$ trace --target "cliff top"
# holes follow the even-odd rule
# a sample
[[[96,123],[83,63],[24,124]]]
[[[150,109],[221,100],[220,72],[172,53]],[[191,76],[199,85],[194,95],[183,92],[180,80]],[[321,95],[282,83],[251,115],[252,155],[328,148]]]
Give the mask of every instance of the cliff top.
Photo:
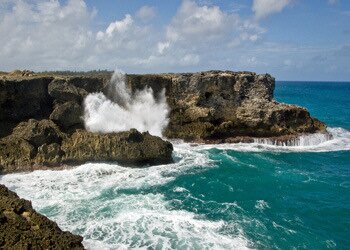
[[[6,79],[13,80],[18,79],[18,80],[38,78],[45,77],[64,78],[73,77],[90,77],[105,78],[109,78],[113,75],[113,71],[102,70],[84,71],[79,72],[69,71],[55,71],[39,72],[35,72],[28,70],[14,70],[16,71],[8,72],[0,71],[0,79]],[[243,71],[217,70],[212,70],[208,71],[193,72],[175,73],[158,73],[136,74],[129,74],[127,75],[135,76],[139,75],[148,76],[156,76],[171,77],[183,75],[184,76],[189,76],[195,74],[202,75],[220,75],[224,76],[233,75],[257,75],[255,72]]]

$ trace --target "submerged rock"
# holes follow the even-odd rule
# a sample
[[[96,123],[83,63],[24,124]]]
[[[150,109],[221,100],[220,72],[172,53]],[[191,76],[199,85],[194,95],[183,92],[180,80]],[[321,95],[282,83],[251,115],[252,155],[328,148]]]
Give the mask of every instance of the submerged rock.
[[[20,198],[13,192],[7,189],[4,185],[0,185],[0,248],[3,249],[84,249],[82,242],[83,238],[66,231],[62,231],[55,222],[36,212],[32,207],[31,202]]]

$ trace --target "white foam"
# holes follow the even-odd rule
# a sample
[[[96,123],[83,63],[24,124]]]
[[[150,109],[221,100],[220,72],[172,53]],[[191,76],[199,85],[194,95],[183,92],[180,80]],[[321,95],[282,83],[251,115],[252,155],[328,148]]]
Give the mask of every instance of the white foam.
[[[213,165],[206,152],[195,151],[187,144],[179,144],[175,149],[175,159],[178,159],[176,163],[168,165],[134,169],[111,164],[85,164],[75,168],[58,171],[36,171],[29,173],[19,173],[2,176],[0,182],[17,192],[21,197],[31,200],[34,207],[40,211],[45,213],[62,228],[84,236],[84,246],[90,249],[99,249],[160,248],[164,249],[175,248],[198,249],[229,249],[234,248],[245,249],[249,244],[238,224],[236,233],[226,232],[227,222],[209,220],[190,211],[175,209],[163,194],[150,192],[157,186],[163,185],[173,180],[179,175],[185,174],[189,171],[194,172],[209,168]],[[174,188],[174,192],[186,192],[184,188]]]
[[[332,139],[333,138],[331,134],[325,133],[316,133],[312,134],[302,135],[287,141],[280,141],[272,139],[262,138],[263,139],[258,138],[254,140],[255,143],[262,144],[277,146],[289,146],[287,147],[296,146],[302,147],[309,146],[316,146]]]
[[[102,93],[94,93],[87,96],[84,101],[84,120],[86,129],[93,132],[101,132],[103,133],[125,131],[134,128],[142,132],[148,131],[154,135],[161,136],[163,130],[167,125],[169,121],[168,117],[169,109],[167,104],[164,90],[160,93],[158,101],[155,99],[151,88],[146,88],[131,95],[130,89],[126,86],[125,74],[117,69],[114,73],[110,82],[109,91],[109,98]]]
[[[194,147],[193,146],[194,150],[206,150],[210,149],[215,148],[223,150],[231,150],[247,152],[263,152],[267,151],[276,152],[326,152],[337,151],[350,150],[350,133],[348,130],[341,128],[329,128],[326,130],[330,133],[331,137],[330,137],[325,134],[316,134],[303,136],[296,140],[290,145],[285,144],[280,145],[269,140],[257,140],[253,143],[245,143],[223,144],[199,144]]]
[[[257,200],[255,206],[255,208],[261,211],[265,210],[266,208],[270,208],[269,204],[267,202],[263,200]]]

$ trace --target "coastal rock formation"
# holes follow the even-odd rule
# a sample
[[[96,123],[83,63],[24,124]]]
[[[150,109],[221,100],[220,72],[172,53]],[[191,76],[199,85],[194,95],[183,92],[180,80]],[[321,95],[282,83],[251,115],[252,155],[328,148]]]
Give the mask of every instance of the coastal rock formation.
[[[76,127],[82,127],[83,119],[82,120],[83,114],[83,108],[77,103],[73,101],[69,101],[62,104],[56,104],[54,109],[50,115],[49,118],[59,125],[65,130],[69,130],[69,128]]]
[[[56,124],[50,120],[38,120],[31,119],[27,122],[21,122],[13,130],[12,134],[4,138],[0,139],[0,174],[5,173],[57,167],[68,165],[100,161],[111,161],[126,164],[132,166],[163,164],[172,162],[172,155],[173,147],[170,143],[148,133],[141,133],[134,129],[125,132],[104,134],[95,133],[91,133],[84,130],[77,130],[72,134],[68,134],[61,132]]]
[[[126,134],[116,133],[106,135],[89,133],[83,130],[83,100],[89,93],[102,92],[107,96],[113,95],[109,81],[111,73],[91,75],[73,75],[37,74],[30,72],[18,72],[14,74],[1,74],[0,79],[0,139],[0,168],[5,172],[20,171],[61,165],[67,163],[79,163],[89,161],[115,161],[133,164],[149,163],[154,164],[170,162],[172,149],[169,143],[145,133],[141,134],[135,131],[125,132],[143,140],[131,142]],[[164,137],[191,141],[212,143],[231,142],[253,142],[255,138],[274,138],[278,141],[289,140],[301,134],[320,132],[327,133],[325,124],[312,117],[306,109],[298,106],[279,103],[274,100],[275,79],[268,74],[259,75],[251,72],[209,71],[196,73],[127,75],[127,85],[134,93],[147,87],[152,88],[156,100],[164,88],[167,101],[170,108],[169,123],[163,133]]]
[[[128,84],[134,91],[148,86],[152,88],[156,96],[161,89],[165,88],[168,103],[171,109],[170,116],[170,122],[163,134],[169,138],[180,138],[190,141],[231,142],[242,137],[272,137],[325,131],[325,125],[316,119],[311,117],[308,111],[304,108],[293,105],[282,104],[277,102],[272,98],[276,80],[268,74],[260,75],[249,72],[209,71],[200,73],[147,75],[129,75]]]
[[[4,185],[0,185],[0,248],[3,249],[84,249],[82,242],[83,238],[68,232],[62,231],[55,222],[36,212],[32,207],[31,202],[20,198],[13,192],[7,189]]]
[[[33,118],[46,118],[51,111],[52,104],[47,89],[49,84],[53,79],[53,77],[19,77],[11,75],[12,76],[0,79],[0,121],[13,121],[18,122]]]
[[[129,130],[131,131],[105,134],[98,134],[89,132],[82,130],[78,130],[70,137],[63,141],[61,149],[65,152],[62,161],[69,163],[82,163],[90,161],[106,161],[111,162],[115,161],[121,163],[129,165],[158,164],[165,164],[172,161],[172,154],[173,148],[171,143],[163,140],[159,137],[153,136],[147,132],[141,133],[134,129]]]

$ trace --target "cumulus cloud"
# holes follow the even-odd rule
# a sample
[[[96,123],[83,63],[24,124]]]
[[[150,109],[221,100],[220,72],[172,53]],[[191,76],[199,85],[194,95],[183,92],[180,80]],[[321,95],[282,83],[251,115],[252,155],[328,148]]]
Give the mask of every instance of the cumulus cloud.
[[[229,50],[239,45],[243,42],[256,42],[265,31],[257,23],[251,20],[241,18],[238,14],[225,12],[217,6],[207,5],[200,5],[191,0],[184,0],[170,23],[166,28],[166,32],[165,37],[162,41],[158,43],[158,50],[159,54],[169,56],[173,58],[179,57],[178,61],[190,64],[198,64],[203,59],[207,64],[208,62],[205,58],[208,54],[213,55],[210,51]]]
[[[268,15],[282,11],[287,5],[291,3],[291,0],[254,0],[253,3],[252,9],[255,14],[256,18],[263,18],[268,16]]]
[[[143,6],[137,11],[136,16],[142,20],[142,21],[146,22],[151,20],[156,16],[156,12],[154,7],[149,6],[145,5],[147,6]]]
[[[86,5],[85,0],[68,0],[64,2],[57,0],[21,0],[9,1],[1,1],[0,10],[0,44],[0,64],[3,70],[12,70],[16,68],[27,68],[35,70],[54,70],[58,69],[83,70],[105,68],[113,68],[117,65],[128,71],[171,71],[195,69],[201,65],[205,64],[211,67],[219,64],[228,53],[233,53],[238,46],[245,46],[250,43],[257,43],[264,31],[254,20],[244,19],[236,13],[224,11],[218,6],[195,2],[194,0],[183,0],[170,22],[164,25],[164,29],[155,28],[150,21],[155,17],[155,8],[150,6],[144,6],[134,13],[125,13],[124,17],[114,20],[105,26],[96,31],[93,26],[96,19],[96,11]]]
[[[7,69],[31,67],[32,68],[43,67],[68,68],[72,64],[69,62],[77,63],[77,60],[82,60],[86,59],[87,51],[91,46],[93,35],[89,28],[92,19],[95,13],[94,11],[89,11],[84,1],[80,0],[68,0],[65,6],[60,5],[59,1],[37,1],[35,5],[24,1],[15,1],[8,5],[8,9],[0,19],[0,64]]]

